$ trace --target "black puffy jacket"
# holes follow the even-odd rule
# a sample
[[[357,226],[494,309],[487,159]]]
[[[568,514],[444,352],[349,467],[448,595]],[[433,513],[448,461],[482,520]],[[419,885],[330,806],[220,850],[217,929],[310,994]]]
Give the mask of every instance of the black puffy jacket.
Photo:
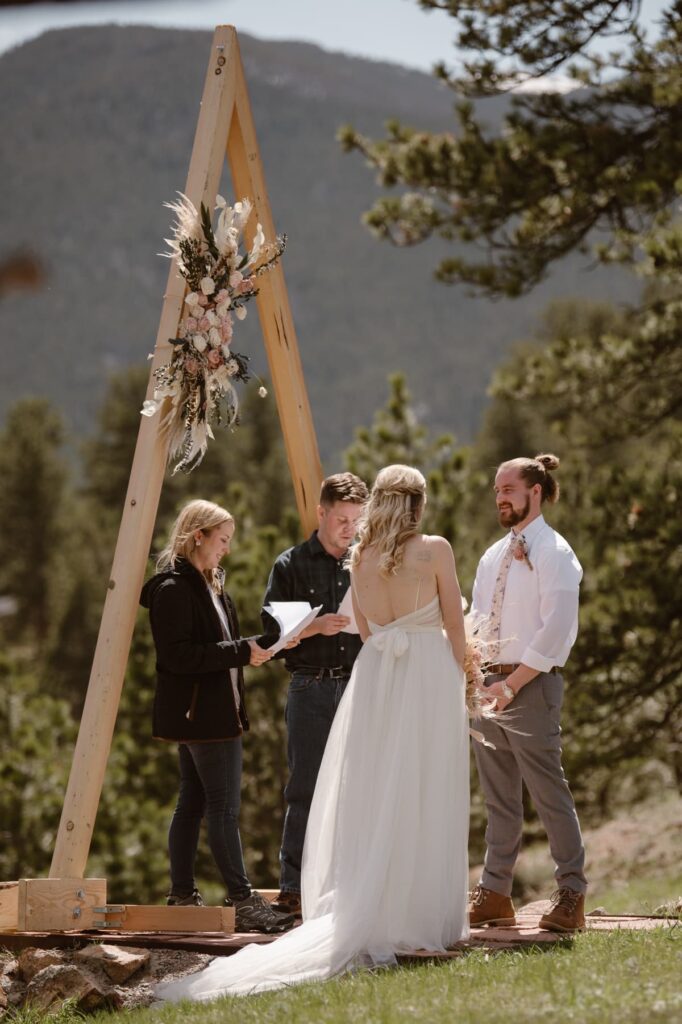
[[[232,600],[223,591],[221,598],[227,614],[233,640],[224,640],[221,625],[204,577],[190,562],[178,558],[174,567],[158,573],[147,581],[142,590],[141,604],[149,609],[151,627],[156,650],[157,683],[153,713],[153,734],[155,738],[184,742],[212,741],[235,738],[249,728],[245,704],[242,667],[250,661],[250,648],[248,640],[240,638],[238,618]],[[230,678],[230,668],[239,668],[240,706],[237,710]]]

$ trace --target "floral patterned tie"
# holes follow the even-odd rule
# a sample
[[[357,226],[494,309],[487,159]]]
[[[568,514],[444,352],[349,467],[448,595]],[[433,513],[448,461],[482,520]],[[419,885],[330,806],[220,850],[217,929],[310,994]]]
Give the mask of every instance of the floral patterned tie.
[[[499,656],[501,641],[500,635],[502,606],[509,569],[514,558],[526,560],[531,568],[527,553],[527,545],[522,535],[516,535],[512,534],[502,560],[495,583],[488,622],[488,648],[486,661],[493,663]]]

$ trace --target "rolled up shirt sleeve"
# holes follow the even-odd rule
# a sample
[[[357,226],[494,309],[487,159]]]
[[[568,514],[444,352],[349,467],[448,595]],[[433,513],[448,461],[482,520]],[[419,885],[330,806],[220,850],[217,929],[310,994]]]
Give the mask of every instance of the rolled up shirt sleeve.
[[[536,633],[522,655],[521,663],[541,672],[549,672],[554,665],[563,665],[565,660],[564,650],[567,642],[575,632],[578,610],[578,589],[574,591],[554,591],[546,595],[541,602],[541,612],[543,619],[543,625]]]
[[[579,587],[582,576],[582,568],[572,551],[551,549],[539,560],[537,569],[540,574],[540,617],[542,624],[531,639],[524,651],[521,660],[523,664],[540,672],[549,672],[554,665],[564,666],[577,633],[578,615]]]

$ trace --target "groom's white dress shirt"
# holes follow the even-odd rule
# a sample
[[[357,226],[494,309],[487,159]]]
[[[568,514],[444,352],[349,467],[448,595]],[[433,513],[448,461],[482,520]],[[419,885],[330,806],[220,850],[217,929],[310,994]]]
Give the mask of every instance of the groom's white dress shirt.
[[[524,561],[513,559],[508,573],[502,607],[500,633],[501,643],[499,663],[521,663],[541,672],[547,672],[554,666],[563,667],[577,635],[579,586],[582,576],[582,568],[570,545],[539,516],[517,535],[524,537],[533,569]],[[472,614],[490,615],[495,583],[510,538],[507,534],[486,551],[479,562],[472,596]]]

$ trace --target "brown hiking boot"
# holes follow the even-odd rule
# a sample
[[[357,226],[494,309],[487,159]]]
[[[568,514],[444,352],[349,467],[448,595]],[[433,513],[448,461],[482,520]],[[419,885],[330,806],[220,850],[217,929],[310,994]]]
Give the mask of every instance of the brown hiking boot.
[[[471,927],[481,927],[485,925],[509,926],[515,924],[515,909],[511,898],[485,888],[479,883],[470,894],[469,909],[469,922]]]
[[[584,929],[585,925],[584,905],[585,901],[585,895],[567,887],[562,887],[553,893],[551,898],[552,909],[540,919],[539,928],[557,932],[571,932]]]
[[[282,890],[271,904],[272,908],[280,913],[291,914],[300,919],[302,915],[301,898],[300,894],[292,891]]]

